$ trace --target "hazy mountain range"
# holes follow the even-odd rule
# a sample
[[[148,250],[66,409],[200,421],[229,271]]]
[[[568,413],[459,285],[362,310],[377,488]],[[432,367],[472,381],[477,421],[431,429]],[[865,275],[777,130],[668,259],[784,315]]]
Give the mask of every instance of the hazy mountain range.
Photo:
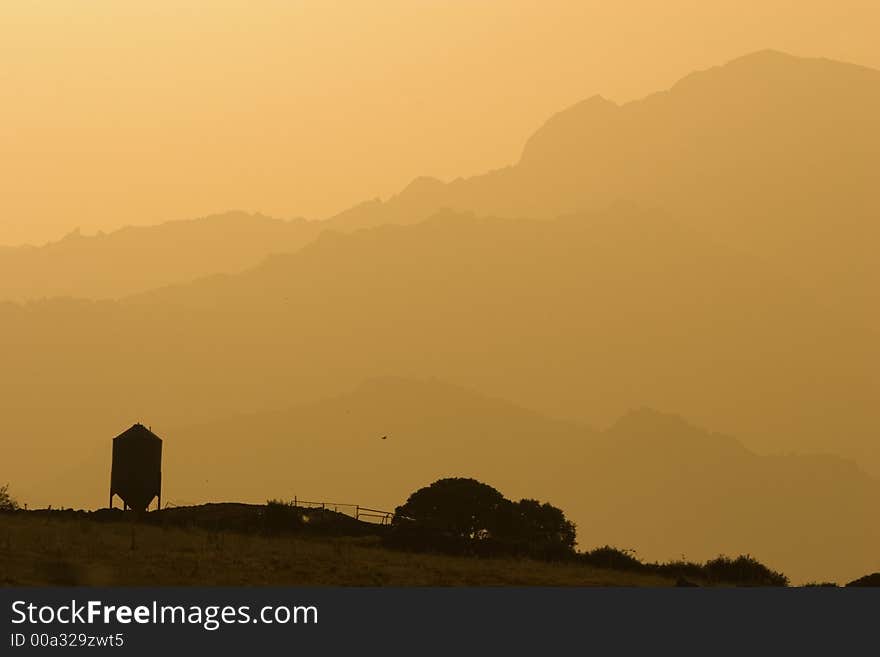
[[[108,440],[136,420],[150,424],[167,439],[168,499],[309,494],[354,496],[356,502],[392,505],[436,475],[467,474],[492,482],[510,496],[545,496],[574,516],[584,544],[619,543],[656,558],[748,549],[796,577],[849,577],[877,568],[876,481],[838,456],[780,456],[787,452],[836,454],[880,474],[880,362],[877,291],[880,202],[874,190],[880,153],[880,71],[764,51],[685,78],[669,90],[623,106],[595,97],[554,116],[528,141],[518,164],[450,184],[421,177],[388,201],[370,201],[324,221],[283,221],[238,213],[90,237],[75,235],[47,246],[0,249],[0,297],[29,303],[0,303],[1,434],[13,437],[4,457],[11,471],[45,486],[25,488],[35,501],[57,499],[59,504],[100,504]],[[474,392],[406,383],[356,389],[363,381],[387,375],[418,381],[434,378]],[[687,422],[738,437],[734,440],[692,428]],[[345,403],[361,409],[347,420]],[[58,464],[74,464],[67,480]],[[374,448],[374,434],[392,436]]]
[[[210,273],[235,271],[272,253],[296,249],[325,228],[343,231],[392,223],[416,223],[445,208],[493,216],[543,218],[603,209],[622,199],[649,209],[657,208],[723,243],[773,262],[846,311],[877,324],[877,258],[873,256],[880,236],[880,199],[875,192],[877,162],[880,157],[880,71],[830,60],[798,58],[774,51],[760,51],[715,68],[689,75],[668,90],[620,106],[597,95],[555,115],[528,140],[518,163],[483,175],[446,182],[420,177],[388,201],[371,200],[318,224],[301,220],[283,223],[235,213],[212,220],[173,222],[152,228],[130,228],[103,236],[66,240],[45,246],[0,250],[0,299],[51,296],[118,296]],[[162,277],[144,259],[130,262],[138,268],[109,287],[120,258],[152,253],[168,253]],[[57,278],[73,278],[66,284],[50,283]],[[204,258],[192,257],[197,248],[204,249]],[[13,278],[29,280],[12,286]]]
[[[875,347],[871,335],[843,321],[772,267],[708,239],[656,213],[620,206],[606,213],[549,221],[493,219],[447,214],[410,226],[386,226],[345,235],[329,232],[296,253],[276,256],[239,275],[220,275],[111,302],[51,301],[0,307],[6,339],[0,349],[6,371],[4,396],[11,409],[0,422],[21,422],[20,431],[56,417],[33,419],[46,402],[89,417],[153,417],[158,422],[210,417],[231,407],[256,410],[337,393],[373,375],[436,376],[557,416],[604,424],[635,406],[675,411],[701,424],[740,436],[747,444],[761,448],[836,451],[875,467],[880,462],[875,437],[878,424]]]
[[[878,288],[875,284],[880,271],[875,252],[880,236],[880,198],[876,193],[877,163],[880,158],[880,71],[828,60],[798,58],[772,51],[762,51],[686,77],[670,89],[620,106],[597,95],[555,115],[527,141],[519,163],[476,177],[445,183],[421,178],[388,202],[365,204],[336,218],[338,223],[358,225],[417,221],[443,207],[499,216],[540,218],[601,209],[622,198],[648,208],[660,208],[713,238],[765,259],[792,273],[845,311],[877,324]]]

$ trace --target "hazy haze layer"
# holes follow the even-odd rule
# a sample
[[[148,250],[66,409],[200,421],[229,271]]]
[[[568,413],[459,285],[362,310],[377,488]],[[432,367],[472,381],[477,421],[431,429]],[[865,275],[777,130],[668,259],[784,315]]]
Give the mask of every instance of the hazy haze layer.
[[[880,221],[880,70],[764,49],[731,60],[770,41],[776,46],[880,66],[873,33],[877,8],[803,3],[781,23],[768,20],[780,3],[712,7],[680,2],[683,20],[662,21],[652,3],[555,4],[553,12],[519,3],[389,3],[331,11],[318,4],[267,3],[259,15],[229,1],[200,12],[161,2],[139,11],[111,3],[49,3],[2,11],[0,43],[4,59],[0,173],[0,242],[55,240],[42,246],[0,247],[0,432],[4,472],[25,503],[71,506],[105,504],[109,439],[137,420],[166,438],[166,501],[311,496],[389,507],[438,476],[472,475],[516,496],[549,498],[578,522],[582,547],[614,542],[653,559],[747,551],[797,579],[848,579],[880,567],[877,516],[880,466]]]

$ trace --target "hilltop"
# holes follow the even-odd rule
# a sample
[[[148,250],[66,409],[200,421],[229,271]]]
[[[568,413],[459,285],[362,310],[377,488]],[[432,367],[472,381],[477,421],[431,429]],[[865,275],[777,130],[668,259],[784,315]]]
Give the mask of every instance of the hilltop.
[[[341,396],[268,412],[230,415],[212,422],[187,426],[154,428],[166,441],[164,475],[166,501],[180,506],[230,498],[258,504],[267,498],[325,500],[393,510],[419,487],[445,476],[472,476],[491,483],[513,499],[533,496],[560,506],[577,525],[579,550],[588,550],[607,543],[637,550],[639,558],[660,561],[682,558],[705,560],[723,553],[749,553],[800,583],[810,580],[846,581],[879,568],[880,534],[875,518],[880,501],[880,483],[851,462],[829,455],[755,453],[731,436],[703,430],[678,416],[643,408],[626,413],[605,430],[544,416],[511,403],[437,381],[384,378],[372,380]],[[104,442],[68,472],[47,472],[47,482],[30,482],[34,492],[52,486],[71,494],[22,498],[68,505],[105,499],[109,453]]]
[[[0,513],[0,586],[107,586],[503,586],[670,586],[675,582],[670,578],[567,563],[550,563],[518,559],[485,559],[409,553],[381,548],[377,537],[280,536],[143,524],[133,527],[127,522],[97,521],[84,516],[50,519]]]
[[[631,552],[606,546],[549,561],[499,556],[450,556],[434,551],[409,552],[387,546],[396,528],[362,522],[335,512],[272,503],[261,505],[226,503],[161,510],[136,518],[119,510],[82,511],[56,510],[0,512],[0,586],[180,586],[195,585],[280,586],[674,586],[788,586],[788,578],[749,556],[714,558],[703,563],[675,560],[664,563],[639,561]],[[877,586],[878,572],[849,582],[846,586]]]

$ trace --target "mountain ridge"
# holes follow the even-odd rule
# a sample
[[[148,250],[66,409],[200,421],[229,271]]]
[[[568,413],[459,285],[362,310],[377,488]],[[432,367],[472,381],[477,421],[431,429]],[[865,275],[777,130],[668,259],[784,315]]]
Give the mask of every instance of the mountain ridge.
[[[197,270],[181,266],[178,273],[159,274],[154,263],[128,268],[137,272],[118,276],[119,266],[76,265],[85,271],[73,276],[68,262],[53,276],[51,263],[9,266],[17,250],[0,248],[0,300],[58,296],[119,297],[203,275],[232,272],[255,264],[275,251],[296,251],[327,229],[345,232],[382,225],[417,223],[444,209],[499,217],[544,219],[562,215],[601,211],[620,200],[662,210],[716,238],[786,269],[865,327],[876,326],[880,293],[865,281],[880,275],[873,253],[880,244],[880,229],[872,218],[880,208],[873,190],[873,166],[880,154],[880,71],[829,59],[799,57],[765,49],[686,76],[668,89],[619,105],[595,95],[553,115],[526,140],[519,162],[476,176],[446,182],[418,176],[391,198],[366,201],[321,221],[294,220],[290,236],[266,238],[247,254],[228,255]],[[843,178],[823,164],[846,160],[849,174]],[[126,276],[135,276],[134,283],[122,285]]]
[[[232,211],[193,219],[175,220],[151,226],[125,226],[111,232],[85,235],[77,228],[56,241],[39,246],[6,247],[0,250],[0,299],[18,301],[66,296],[98,299],[115,298],[220,272],[230,273],[253,266],[275,251],[296,250],[316,236],[324,227],[302,219],[280,220],[260,214]]]
[[[594,96],[552,116],[528,138],[519,162],[484,174],[432,186],[428,194],[409,193],[357,209],[357,226],[417,222],[443,208],[482,215],[539,219],[600,210],[622,199],[665,211],[716,238],[788,270],[863,326],[877,326],[878,290],[866,282],[880,276],[874,252],[880,247],[880,228],[874,219],[880,208],[874,189],[875,165],[880,156],[880,71],[827,59],[802,58],[771,51],[761,51],[685,77],[668,89],[621,105]],[[350,213],[327,220],[344,227],[353,217]]]
[[[79,389],[87,382],[106,395],[103,406],[121,414],[136,407],[165,409],[171,414],[215,414],[231,405],[254,411],[289,400],[325,396],[374,374],[434,376],[506,398],[552,415],[600,425],[640,404],[669,409],[765,449],[822,448],[837,434],[835,450],[875,469],[878,456],[868,437],[876,423],[871,335],[858,332],[771,267],[653,213],[620,206],[609,212],[551,221],[496,219],[448,213],[421,224],[387,226],[345,234],[329,232],[296,253],[279,255],[243,273],[209,278],[100,304],[50,303],[0,307],[8,338],[0,348],[8,372],[19,383],[5,394],[21,410],[5,419],[27,431],[23,413],[35,403],[28,391],[46,383],[81,382],[68,394],[79,415],[95,405]],[[101,378],[91,362],[107,358]],[[63,336],[52,331],[60,320],[69,328]]]

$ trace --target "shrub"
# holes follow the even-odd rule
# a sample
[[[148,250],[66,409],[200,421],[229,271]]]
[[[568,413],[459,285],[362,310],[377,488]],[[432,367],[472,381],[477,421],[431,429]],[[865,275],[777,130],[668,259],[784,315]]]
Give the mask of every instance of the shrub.
[[[624,550],[606,545],[578,555],[579,559],[584,562],[595,567],[633,572],[644,572],[650,569],[649,565],[643,563],[635,557],[634,551],[630,550]]]
[[[8,484],[0,487],[0,511],[13,511],[19,509],[19,503],[9,494],[9,488]]]
[[[660,564],[652,564],[655,573],[673,578],[691,580],[698,579],[705,579],[705,574],[704,565],[682,559]]]
[[[279,500],[268,500],[266,506],[264,516],[264,530],[268,533],[275,534],[300,528],[302,524],[301,510],[296,507],[292,503]]]
[[[715,582],[723,582],[740,586],[788,586],[788,579],[784,574],[771,570],[749,555],[741,555],[733,560],[723,555],[705,563],[705,571],[709,580]]]
[[[677,580],[679,585],[692,584],[697,580],[710,584],[722,584],[740,586],[788,586],[788,579],[784,574],[773,571],[748,555],[742,555],[734,559],[722,556],[702,564],[681,560],[664,563],[644,563],[637,558],[632,550],[623,550],[606,545],[577,555],[578,560],[596,567],[624,571],[655,574]]]

